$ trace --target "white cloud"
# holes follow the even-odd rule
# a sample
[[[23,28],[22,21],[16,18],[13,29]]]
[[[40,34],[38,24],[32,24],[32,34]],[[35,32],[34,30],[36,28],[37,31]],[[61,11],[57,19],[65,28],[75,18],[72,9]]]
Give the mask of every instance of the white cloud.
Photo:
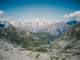
[[[80,11],[75,11],[75,12],[68,14],[64,15],[65,20],[66,19],[75,18],[80,19]]]
[[[64,16],[65,19],[69,19],[71,17],[67,14],[65,15]]]
[[[4,11],[0,10],[0,17],[4,15]]]

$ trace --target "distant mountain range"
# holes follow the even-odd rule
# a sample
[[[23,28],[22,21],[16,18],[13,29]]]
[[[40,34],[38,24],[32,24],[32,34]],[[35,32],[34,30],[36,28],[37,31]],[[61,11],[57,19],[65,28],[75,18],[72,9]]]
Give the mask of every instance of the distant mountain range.
[[[67,30],[70,25],[67,23],[73,23],[69,21],[70,22],[61,22],[57,23],[53,22],[49,22],[43,21],[44,22],[36,21],[38,22],[34,21],[36,22],[28,22],[24,24],[19,23],[21,24],[18,25],[18,29],[19,28],[26,31],[35,32],[33,33],[40,32],[47,32],[53,35],[59,36],[57,35],[59,35],[65,31]]]
[[[0,21],[0,28],[14,28],[14,27],[18,29],[19,30],[29,31],[32,32],[36,33],[37,32],[47,32],[52,34],[53,35],[57,36],[66,31],[66,29],[67,31],[69,27],[74,25],[78,23],[79,22],[75,20],[71,20],[67,22],[62,22],[56,23],[48,21],[35,21],[27,22],[23,24],[21,23],[17,23],[16,21],[12,20],[10,21]]]

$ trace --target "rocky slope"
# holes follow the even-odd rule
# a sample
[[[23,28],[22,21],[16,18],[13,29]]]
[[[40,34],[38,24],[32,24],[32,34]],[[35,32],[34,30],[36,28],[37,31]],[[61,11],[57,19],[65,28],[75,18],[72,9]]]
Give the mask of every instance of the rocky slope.
[[[80,23],[77,23],[79,24],[75,24],[73,27],[71,24],[71,28],[67,31],[59,38],[53,42],[50,46],[52,47],[51,50],[52,54],[51,52],[51,58],[54,60],[54,59],[58,59],[59,60],[59,59],[64,60],[80,60],[79,56],[80,58],[80,36],[79,38],[80,34]]]
[[[0,60],[36,60],[30,56],[27,55],[21,51],[20,51],[11,44],[8,43],[3,40],[0,39]]]

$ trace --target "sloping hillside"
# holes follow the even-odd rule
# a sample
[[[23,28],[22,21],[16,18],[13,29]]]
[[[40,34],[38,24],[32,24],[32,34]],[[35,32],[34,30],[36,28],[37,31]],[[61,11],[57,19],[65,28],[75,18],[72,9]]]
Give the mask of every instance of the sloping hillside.
[[[76,24],[78,25],[73,26],[59,38],[57,38],[59,39],[54,41],[56,42],[54,42],[49,46],[52,47],[51,50],[52,53],[50,54],[52,59],[59,59],[63,60],[61,59],[66,60],[80,60],[79,55],[80,57],[80,23]],[[49,50],[50,50],[50,49],[49,48]]]

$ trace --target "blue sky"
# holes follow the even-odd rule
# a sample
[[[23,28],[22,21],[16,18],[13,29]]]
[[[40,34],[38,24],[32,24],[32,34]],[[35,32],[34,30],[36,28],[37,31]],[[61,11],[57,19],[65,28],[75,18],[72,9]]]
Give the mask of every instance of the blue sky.
[[[24,21],[29,20],[33,20],[31,19],[35,20],[37,18],[43,20],[43,18],[48,19],[46,20],[56,21],[60,21],[65,20],[63,18],[64,14],[67,14],[75,11],[80,10],[80,0],[0,0],[0,10],[1,10],[5,11],[7,16],[11,16],[17,19],[18,20],[26,20]]]

